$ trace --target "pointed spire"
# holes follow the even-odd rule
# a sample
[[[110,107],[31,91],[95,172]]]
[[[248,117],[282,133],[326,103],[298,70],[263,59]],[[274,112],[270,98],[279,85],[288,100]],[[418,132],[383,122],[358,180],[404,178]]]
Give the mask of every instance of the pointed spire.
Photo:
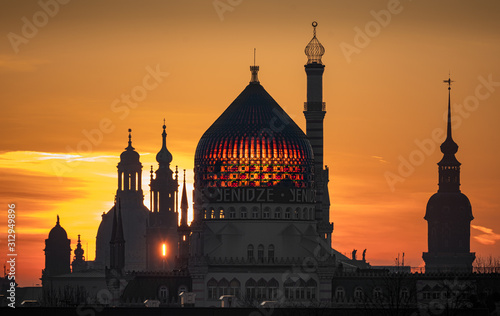
[[[458,150],[458,146],[453,140],[452,135],[451,112],[451,83],[453,82],[450,77],[448,80],[443,80],[443,82],[448,84],[448,106],[447,129],[447,137],[440,147],[443,154],[448,155],[454,155]]]
[[[254,48],[254,65],[252,66],[250,66],[251,74],[251,79],[250,83],[254,84],[258,84],[260,83],[258,77],[259,66],[256,66],[256,48]]]
[[[321,59],[325,52],[325,50],[323,46],[319,41],[316,36],[316,28],[318,24],[315,20],[313,23],[312,21],[313,31],[313,37],[306,47],[305,49],[305,53],[308,58],[308,60],[307,64],[311,64],[315,63],[318,64],[322,64],[322,63]]]
[[[56,225],[60,225],[60,219],[58,214],[57,216]]]
[[[187,218],[188,204],[186,186],[186,169],[184,169],[184,176],[182,193],[181,200],[181,226],[187,226]]]
[[[440,147],[443,157],[439,163],[439,188],[438,192],[460,192],[460,167],[461,163],[456,159],[455,155],[458,150],[458,146],[454,141],[452,137],[451,110],[451,83],[453,82],[450,78],[443,81],[448,84],[448,104],[447,127],[447,137]]]

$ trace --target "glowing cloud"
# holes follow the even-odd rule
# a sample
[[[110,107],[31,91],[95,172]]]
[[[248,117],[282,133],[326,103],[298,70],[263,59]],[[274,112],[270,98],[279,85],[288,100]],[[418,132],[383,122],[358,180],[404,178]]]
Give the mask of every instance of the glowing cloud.
[[[486,245],[494,245],[498,239],[499,241],[500,239],[500,234],[498,234],[494,233],[492,229],[481,226],[473,225],[471,225],[472,228],[482,232],[484,233],[473,237],[480,243]]]

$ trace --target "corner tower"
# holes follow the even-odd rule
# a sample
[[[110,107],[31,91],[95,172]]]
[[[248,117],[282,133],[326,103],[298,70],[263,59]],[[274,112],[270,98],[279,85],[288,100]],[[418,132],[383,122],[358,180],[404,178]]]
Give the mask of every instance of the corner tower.
[[[454,141],[452,137],[450,97],[452,80],[443,81],[448,84],[448,106],[447,137],[440,147],[443,154],[442,160],[438,163],[439,173],[439,189],[428,201],[425,217],[428,223],[428,252],[423,253],[426,272],[472,272],[472,263],[475,258],[475,253],[470,253],[470,223],[473,219],[470,201],[460,190],[460,162],[456,159],[455,155],[458,150],[458,146]]]
[[[325,66],[321,59],[325,52],[324,48],[317,38],[316,33],[317,22],[313,22],[313,37],[304,50],[308,59],[307,63],[304,67],[307,75],[307,102],[304,103],[304,113],[306,120],[306,134],[311,144],[314,156],[314,174],[316,190],[316,218],[318,221],[318,232],[322,238],[326,240],[329,245],[331,244],[331,234],[333,230],[333,225],[329,220],[329,211],[330,205],[328,187],[329,176],[328,172],[328,168],[324,168],[323,161],[324,136],[323,125],[324,119],[326,112],[326,105],[323,101],[323,74]]]
[[[42,273],[42,278],[54,276],[63,274],[67,274],[71,272],[70,268],[71,252],[70,241],[64,228],[60,225],[59,216],[57,216],[56,224],[49,233],[48,239],[45,240],[45,268]]]

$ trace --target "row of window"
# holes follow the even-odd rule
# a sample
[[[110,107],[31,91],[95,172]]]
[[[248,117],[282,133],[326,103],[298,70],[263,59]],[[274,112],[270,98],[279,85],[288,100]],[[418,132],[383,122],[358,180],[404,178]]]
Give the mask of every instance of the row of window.
[[[277,300],[279,297],[279,282],[274,278],[267,281],[262,278],[257,281],[251,278],[245,282],[245,299],[252,300],[256,299],[261,301],[268,300]],[[312,300],[316,299],[317,282],[313,279],[309,279],[307,282],[302,279],[295,281],[289,278],[283,283],[284,295],[286,299],[305,300]],[[223,295],[234,295],[241,298],[241,282],[235,278],[229,281],[223,277],[219,282],[213,278],[208,281],[207,286],[208,299],[214,300],[218,299]]]
[[[264,247],[261,243],[257,248],[257,262],[261,262],[262,264],[265,260],[264,255],[265,249]],[[275,253],[275,249],[273,244],[272,244],[268,246],[267,257],[267,262],[272,262],[274,261]],[[247,248],[247,259],[251,261],[255,259],[254,252],[254,246],[250,243]]]
[[[341,286],[338,286],[335,290],[335,297],[336,301],[342,301],[346,300],[346,293],[345,289]],[[355,287],[353,295],[354,299],[359,300],[363,300],[365,297],[365,292],[362,287]],[[378,300],[382,300],[384,295],[383,291],[381,287],[375,287],[372,292],[372,299]],[[406,288],[401,288],[400,298],[404,300],[409,299],[409,290]]]
[[[218,210],[212,209],[203,209],[203,219],[226,219],[224,218],[235,219],[237,218],[244,219],[250,218],[255,219],[268,219],[272,218],[277,219],[289,219],[314,220],[314,207],[304,208],[296,208],[294,211],[291,207],[287,208],[283,211],[280,206],[273,210],[269,207],[265,207],[262,211],[257,207],[253,207],[249,213],[246,207],[242,207],[237,210],[233,207],[230,207],[227,213],[222,207]]]

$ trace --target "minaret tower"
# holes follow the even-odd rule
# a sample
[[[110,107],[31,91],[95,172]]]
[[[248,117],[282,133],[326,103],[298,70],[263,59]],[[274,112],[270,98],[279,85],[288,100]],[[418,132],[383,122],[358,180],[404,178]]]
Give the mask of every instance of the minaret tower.
[[[438,164],[439,172],[439,190],[428,201],[425,218],[428,223],[428,252],[422,253],[425,264],[426,273],[433,272],[472,272],[472,263],[475,258],[475,253],[470,253],[470,223],[473,219],[470,201],[460,190],[460,162],[456,159],[455,155],[458,150],[458,146],[452,138],[450,95],[452,81],[449,79],[444,81],[448,86],[448,106],[447,137],[440,147],[443,157]]]
[[[181,200],[181,217],[180,224],[178,228],[179,239],[179,243],[178,250],[179,248],[178,261],[178,269],[187,268],[189,256],[189,248],[190,246],[189,241],[191,230],[188,224],[188,204],[186,186],[186,171],[184,168],[184,176],[182,193]]]
[[[323,101],[323,86],[322,82],[325,65],[322,63],[321,59],[325,52],[324,48],[317,38],[316,33],[317,22],[313,22],[313,37],[306,47],[305,52],[308,59],[305,69],[307,76],[307,102],[304,103],[304,113],[306,120],[306,134],[312,146],[315,161],[314,168],[314,178],[316,189],[316,218],[318,221],[318,232],[322,238],[326,240],[328,244],[331,244],[331,234],[333,230],[333,224],[329,222],[329,209],[330,205],[328,187],[328,169],[323,167],[323,151],[324,145],[323,134],[323,123],[326,112],[326,105]]]

